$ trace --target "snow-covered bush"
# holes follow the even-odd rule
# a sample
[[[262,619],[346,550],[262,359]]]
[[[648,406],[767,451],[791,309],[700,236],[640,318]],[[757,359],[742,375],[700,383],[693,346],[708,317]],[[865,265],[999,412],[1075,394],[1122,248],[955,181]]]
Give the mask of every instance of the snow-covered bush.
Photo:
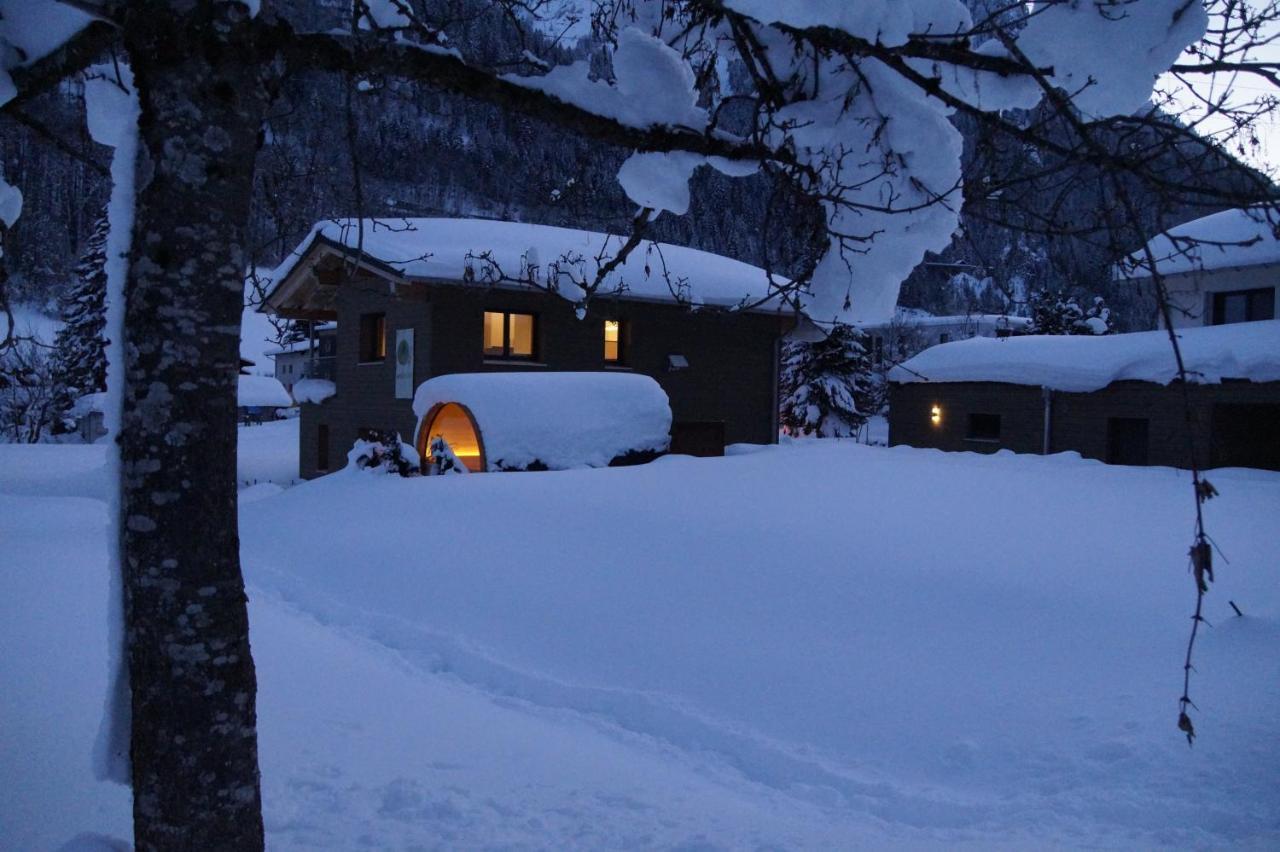
[[[421,461],[416,450],[402,441],[399,434],[391,431],[370,431],[367,436],[356,441],[348,455],[349,464],[360,470],[374,470],[406,477],[419,475],[421,466]]]
[[[428,475],[463,474],[470,472],[465,465],[454,452],[442,435],[437,435],[431,439],[429,450],[429,461],[423,472]]]
[[[781,399],[780,421],[785,431],[793,435],[816,435],[822,437],[844,437],[853,435],[877,409],[879,384],[874,375],[874,367],[864,333],[850,325],[836,324],[824,339],[814,342],[793,340],[785,343],[780,381]]]
[[[1081,306],[1079,299],[1060,291],[1056,292],[1042,290],[1032,294],[1028,301],[1032,322],[1029,333],[1044,335],[1098,335],[1114,333],[1115,329],[1111,317],[1111,312],[1102,297],[1094,296],[1087,308]]]

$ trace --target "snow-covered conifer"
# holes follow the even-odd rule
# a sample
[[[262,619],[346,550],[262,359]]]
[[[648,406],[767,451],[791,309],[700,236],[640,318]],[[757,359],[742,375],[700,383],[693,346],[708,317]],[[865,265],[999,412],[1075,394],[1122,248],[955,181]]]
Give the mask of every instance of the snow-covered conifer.
[[[75,282],[60,300],[60,313],[64,324],[57,333],[53,366],[55,409],[54,431],[69,432],[76,427],[69,414],[76,401],[84,395],[105,391],[106,385],[106,341],[104,333],[106,318],[106,244],[109,228],[105,214],[96,223],[77,267]]]
[[[1101,297],[1094,297],[1088,308],[1082,307],[1079,299],[1060,291],[1056,292],[1042,290],[1032,294],[1029,300],[1032,323],[1029,332],[1033,334],[1050,335],[1098,335],[1109,334],[1115,331],[1110,310]]]
[[[853,435],[875,411],[877,397],[873,363],[863,333],[853,326],[836,323],[824,339],[815,342],[789,341],[784,345],[781,384],[782,395],[780,421],[785,430],[792,434],[840,437]]]

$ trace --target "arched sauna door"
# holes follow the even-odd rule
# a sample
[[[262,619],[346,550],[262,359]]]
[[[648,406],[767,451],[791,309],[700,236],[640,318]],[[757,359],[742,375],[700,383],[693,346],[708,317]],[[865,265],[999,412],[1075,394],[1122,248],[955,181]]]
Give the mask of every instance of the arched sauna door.
[[[429,455],[431,439],[437,436],[443,437],[455,454],[472,473],[485,470],[483,447],[479,431],[469,410],[458,403],[445,403],[435,407],[426,420],[424,428],[419,440],[419,449],[424,459]]]

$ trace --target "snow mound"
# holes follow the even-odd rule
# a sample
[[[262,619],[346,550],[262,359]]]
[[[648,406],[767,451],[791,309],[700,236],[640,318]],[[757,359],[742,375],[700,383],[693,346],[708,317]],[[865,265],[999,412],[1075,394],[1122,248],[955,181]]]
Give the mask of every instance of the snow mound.
[[[242,407],[290,407],[293,403],[288,393],[277,379],[267,376],[253,376],[239,375],[238,381],[237,406]]]
[[[322,403],[336,394],[336,386],[334,382],[323,379],[307,378],[296,382],[293,386],[293,395],[296,402],[317,404]]]
[[[890,371],[890,382],[950,382],[981,381],[1043,386],[1067,392],[1095,391],[1119,380],[1134,380],[1168,384],[1177,377],[1177,367],[1166,330],[1104,336],[1031,336],[1002,338],[976,338],[934,346]],[[1280,381],[1280,321],[1269,321],[1184,329],[1177,332],[1185,364],[1194,382],[1212,384],[1227,379],[1245,379],[1257,382]]]
[[[582,283],[593,281],[601,268],[616,256],[627,237],[534,224],[476,219],[419,218],[364,221],[362,242],[357,220],[348,219],[320,221],[271,276],[277,288],[318,239],[352,249],[360,244],[363,254],[410,278],[518,286],[527,281],[555,290],[571,302],[583,297]],[[686,299],[696,303],[728,307],[759,302],[771,296],[770,281],[765,270],[717,254],[645,240],[605,278],[596,295],[667,301]]]
[[[1205,270],[1250,266],[1280,262],[1280,240],[1277,235],[1278,225],[1272,221],[1276,215],[1259,208],[1244,209],[1238,208],[1216,213],[1169,229],[1147,243],[1157,268],[1163,276]],[[1146,278],[1152,275],[1151,264],[1143,250],[1130,255],[1118,264],[1116,270],[1116,278]]]
[[[457,403],[469,411],[478,430],[487,470],[524,469],[536,463],[554,469],[607,466],[616,458],[632,453],[661,452],[668,448],[671,415],[668,398],[657,382],[648,376],[626,373],[590,372],[509,373],[504,372],[440,375],[419,385],[412,406],[419,419],[419,434],[428,415],[439,405]]]

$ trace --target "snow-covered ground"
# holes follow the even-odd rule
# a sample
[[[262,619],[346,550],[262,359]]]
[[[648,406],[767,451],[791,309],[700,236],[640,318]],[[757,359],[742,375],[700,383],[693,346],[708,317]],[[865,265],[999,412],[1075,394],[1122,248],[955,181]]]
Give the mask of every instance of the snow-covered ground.
[[[1185,570],[1192,518],[1186,474],[1168,469],[1110,467],[1072,457],[978,456],[805,440],[719,459],[673,458],[634,468],[404,480],[370,473],[342,473],[243,505],[241,535],[261,689],[260,730],[268,838],[274,848],[752,848],[1150,846],[1275,848],[1280,842],[1280,526],[1280,475],[1247,471],[1211,473],[1222,496],[1207,505],[1209,531],[1229,557],[1209,598],[1193,687],[1200,737],[1190,750],[1173,727],[1193,588]],[[128,836],[127,796],[86,780],[102,692],[104,514],[88,464],[66,447],[0,447],[0,684],[1,847],[49,849],[82,831]]]

